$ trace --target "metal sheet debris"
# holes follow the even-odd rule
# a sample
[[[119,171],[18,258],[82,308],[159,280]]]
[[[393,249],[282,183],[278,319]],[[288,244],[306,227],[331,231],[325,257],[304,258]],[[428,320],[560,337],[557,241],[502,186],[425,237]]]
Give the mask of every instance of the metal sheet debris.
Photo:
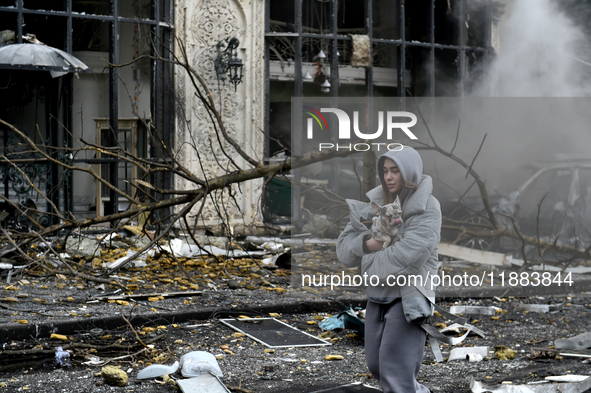
[[[493,387],[473,379],[470,384],[471,392],[476,393],[554,393],[558,392],[565,393],[581,393],[591,388],[591,378],[587,378],[586,380],[576,383],[555,383],[539,384],[517,385],[505,384]]]
[[[544,313],[548,313],[550,310],[550,305],[538,304],[520,304],[516,307],[520,310],[530,312]]]
[[[589,378],[589,376],[583,375],[560,375],[558,376],[549,376],[545,377],[545,380],[556,382],[581,382]]]
[[[536,358],[553,357],[557,356],[570,357],[591,358],[591,349],[577,350],[561,350],[552,348],[548,348],[532,347],[531,350],[532,357]]]
[[[492,306],[488,307],[482,306],[473,306],[455,305],[450,307],[450,313],[455,314],[463,314],[461,313],[470,314],[485,315],[494,316],[496,313],[496,308]]]
[[[322,346],[331,345],[331,343],[301,331],[285,323],[274,318],[244,318],[240,319],[225,319],[219,320],[224,324],[237,331],[270,348],[294,347],[313,346]]]
[[[453,324],[440,330],[441,334],[442,333],[449,331],[453,331],[459,334],[460,332],[461,334],[460,329],[467,330],[476,334],[483,338],[486,338],[486,333],[480,329],[472,325],[468,324],[463,325],[456,323]]]
[[[511,266],[512,256],[500,253],[493,252],[473,249],[443,242],[440,242],[438,250],[439,254],[442,255],[470,262],[488,265],[503,266]]]
[[[564,339],[560,339],[555,341],[555,348],[559,350],[579,350],[586,349],[591,347],[591,332],[586,332],[584,333],[570,338]]]
[[[381,392],[381,390],[377,388],[357,382],[357,383],[346,384],[329,388],[325,388],[318,390],[309,391],[306,393],[370,393]]]
[[[175,380],[177,384],[183,393],[228,393],[230,392],[222,382],[215,375],[207,373],[199,376],[188,379],[183,379]]]
[[[477,354],[484,358],[488,357],[488,347],[461,347],[452,349],[448,357],[448,361],[457,360],[463,360],[467,359],[469,354]]]

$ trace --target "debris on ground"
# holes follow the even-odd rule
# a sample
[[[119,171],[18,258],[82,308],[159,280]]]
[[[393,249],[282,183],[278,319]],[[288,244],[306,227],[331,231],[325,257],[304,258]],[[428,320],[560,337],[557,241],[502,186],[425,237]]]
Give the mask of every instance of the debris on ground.
[[[70,358],[70,354],[68,351],[64,351],[61,347],[57,347],[55,354],[55,358],[57,363],[61,366],[71,366],[70,362],[69,364]]]
[[[187,379],[176,380],[176,383],[179,387],[183,393],[200,393],[204,392],[211,393],[229,393],[230,391],[220,380],[216,375],[210,373],[206,373],[199,376]]]
[[[282,321],[272,318],[241,318],[237,319],[222,319],[221,322],[226,325],[242,334],[246,335],[258,342],[270,348],[281,348],[299,346],[297,347],[308,346],[318,346],[331,345],[331,343],[299,330]]]
[[[591,348],[591,332],[585,332],[585,333],[569,338],[556,340],[555,344],[555,348],[562,350],[566,349],[571,350],[580,350],[584,349]]]
[[[318,323],[319,327],[324,330],[347,329],[356,330],[359,334],[363,335],[365,330],[364,329],[365,325],[363,320],[358,317],[359,313],[350,308],[345,311],[341,312],[334,316],[329,317]]]
[[[452,349],[448,357],[448,361],[457,360],[469,360],[473,362],[478,360],[482,360],[488,356],[488,347],[461,347]],[[477,356],[469,356],[471,355],[479,355]]]
[[[128,382],[128,376],[126,372],[116,367],[112,366],[106,366],[101,369],[100,376],[102,376],[105,384],[112,386],[126,386]]]
[[[515,359],[517,352],[502,345],[499,345],[495,347],[495,351],[494,353],[496,357],[500,360],[508,360]]]
[[[186,378],[199,376],[206,373],[210,373],[221,377],[223,374],[217,361],[214,355],[210,353],[202,351],[192,351],[182,356],[180,360],[181,375]]]
[[[492,316],[496,314],[497,310],[495,307],[475,306],[455,305],[451,306],[449,311],[450,313],[459,315],[460,314],[481,315],[485,315]]]
[[[527,304],[521,303],[518,305],[518,309],[524,311],[528,312],[547,313],[550,311],[550,305],[540,304]]]
[[[155,364],[148,366],[142,370],[137,374],[136,379],[140,380],[141,379],[146,379],[160,377],[169,374],[175,373],[178,370],[180,362],[176,361],[172,364],[174,365],[168,366],[159,364]]]
[[[502,384],[498,386],[491,386],[475,380],[471,380],[470,388],[473,393],[554,393],[558,392],[565,393],[582,393],[591,388],[591,377],[587,377],[582,382],[546,384],[549,380],[544,380],[530,383],[525,385]]]

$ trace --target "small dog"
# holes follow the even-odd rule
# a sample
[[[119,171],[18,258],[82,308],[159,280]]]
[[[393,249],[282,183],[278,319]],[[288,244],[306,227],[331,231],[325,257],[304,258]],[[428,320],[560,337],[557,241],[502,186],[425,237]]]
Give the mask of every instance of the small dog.
[[[401,217],[402,215],[402,211],[398,195],[393,203],[392,203],[381,206],[375,202],[371,202],[371,206],[375,209],[377,215],[373,217],[372,232],[372,237],[379,241],[383,241],[382,251],[384,250],[396,241],[397,234],[403,222]]]

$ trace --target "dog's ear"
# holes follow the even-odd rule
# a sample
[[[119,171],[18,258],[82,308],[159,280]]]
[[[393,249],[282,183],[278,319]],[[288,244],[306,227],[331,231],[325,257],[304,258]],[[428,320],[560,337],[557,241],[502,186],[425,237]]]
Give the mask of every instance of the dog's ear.
[[[400,205],[400,200],[398,195],[397,195],[395,200],[394,202],[395,204]]]
[[[376,212],[376,214],[380,215],[381,211],[381,206],[375,202],[373,201],[372,200],[371,205],[374,209]]]

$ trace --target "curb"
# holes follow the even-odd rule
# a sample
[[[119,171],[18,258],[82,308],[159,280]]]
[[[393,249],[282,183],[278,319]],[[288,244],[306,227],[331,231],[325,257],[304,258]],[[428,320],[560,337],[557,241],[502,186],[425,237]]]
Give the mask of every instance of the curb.
[[[156,313],[147,313],[134,315],[130,321],[131,325],[138,326],[152,324],[162,325],[176,323],[182,323],[192,320],[207,320],[216,315],[230,317],[238,313],[247,314],[258,312],[267,314],[271,312],[290,313],[323,312],[336,310],[342,308],[342,303],[346,303],[352,306],[365,306],[366,300],[358,299],[349,299],[306,301],[284,303],[248,308],[219,309],[215,308],[198,308],[191,311]],[[94,328],[99,328],[105,330],[111,330],[128,325],[121,316],[107,316],[109,317],[71,318],[57,321],[53,320],[29,324],[9,323],[0,325],[0,342],[6,342],[10,340],[24,340],[34,338],[48,338],[53,332],[65,335],[86,332]]]

